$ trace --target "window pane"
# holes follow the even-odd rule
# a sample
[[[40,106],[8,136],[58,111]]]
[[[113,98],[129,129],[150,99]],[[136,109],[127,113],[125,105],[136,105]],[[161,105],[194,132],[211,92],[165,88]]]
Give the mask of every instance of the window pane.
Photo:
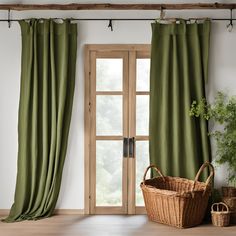
[[[122,87],[123,69],[123,59],[112,59],[108,58],[106,59],[96,59],[96,90],[99,91],[122,91]]]
[[[96,134],[99,135],[122,135],[122,105],[122,96],[120,95],[97,95],[96,98]]]
[[[143,180],[143,176],[146,169],[149,165],[149,141],[136,141],[136,206],[144,206],[143,196],[142,193],[140,186],[140,184]],[[146,178],[150,178],[150,173],[148,173]]]
[[[142,59],[137,59],[136,61],[137,65],[136,70],[136,74],[137,78],[136,83],[136,90],[139,91],[149,91],[150,87],[150,60],[149,58],[146,58]]]
[[[149,135],[149,95],[137,95],[136,98],[136,135]]]
[[[96,141],[96,206],[122,206],[122,163],[123,159],[122,155],[123,141]]]

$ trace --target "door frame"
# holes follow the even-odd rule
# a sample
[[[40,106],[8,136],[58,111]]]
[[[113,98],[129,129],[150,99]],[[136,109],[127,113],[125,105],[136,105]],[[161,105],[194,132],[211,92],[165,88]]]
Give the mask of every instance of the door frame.
[[[95,211],[91,207],[91,195],[95,196],[95,194],[91,192],[91,185],[93,184],[90,177],[90,174],[94,166],[92,166],[91,157],[93,153],[91,153],[91,134],[92,128],[92,124],[91,120],[93,119],[91,109],[95,109],[91,105],[91,100],[93,96],[90,91],[91,85],[91,70],[90,66],[93,61],[89,61],[95,52],[107,52],[125,51],[129,53],[129,55],[136,54],[140,54],[144,55],[150,53],[150,44],[89,44],[84,46],[84,73],[85,77],[84,82],[84,93],[85,91],[84,100],[84,214],[90,214]],[[144,213],[142,209],[138,207],[132,207],[130,203],[134,201],[135,197],[135,191],[131,191],[128,195],[127,203],[128,202],[127,210],[127,214]],[[134,170],[135,162],[133,158],[127,158],[128,166],[133,166],[132,170]],[[128,69],[128,74],[129,80],[136,76],[136,72]],[[130,171],[128,174],[128,179],[134,179],[135,171]],[[136,63],[133,59],[136,57],[132,56],[128,58],[129,62],[128,64]],[[129,88],[129,96],[131,96],[131,93],[135,93],[135,86]],[[136,127],[130,126],[128,132],[133,133]],[[129,104],[132,110],[135,109],[135,104]],[[128,182],[128,187],[134,183]],[[116,214],[114,208],[112,214]],[[133,119],[131,116],[127,119]],[[121,212],[117,211],[117,215]]]

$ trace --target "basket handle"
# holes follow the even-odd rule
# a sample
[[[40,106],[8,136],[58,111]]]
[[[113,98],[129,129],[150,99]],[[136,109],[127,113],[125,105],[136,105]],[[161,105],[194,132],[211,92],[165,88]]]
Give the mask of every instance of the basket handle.
[[[216,209],[218,213],[219,211],[219,206],[222,205],[226,208],[226,212],[229,212],[229,208],[225,203],[221,202],[217,203],[212,204],[211,209],[211,211],[214,211],[214,206],[218,207]],[[223,207],[222,210],[223,212]]]
[[[210,174],[206,181],[206,185],[209,185],[211,181],[214,176],[214,168],[211,163],[207,162],[205,162],[200,168],[197,174],[196,175],[194,182],[195,180],[195,182],[199,180],[199,177],[203,170],[207,167],[209,167],[210,171]]]
[[[150,166],[146,168],[143,178],[143,183],[145,186],[146,177],[148,170],[151,168],[155,169],[156,172],[161,176],[164,181],[165,181],[164,175],[162,173],[155,165],[150,165]]]
[[[202,165],[197,173],[195,178],[193,184],[191,192],[192,193],[192,197],[194,197],[194,192],[193,194],[196,184],[196,183],[199,179],[199,177],[203,170],[207,167],[209,167],[210,171],[210,174],[206,181],[206,187],[203,193],[203,195],[204,197],[207,187],[211,181],[214,175],[214,167],[208,162],[206,162],[203,164]]]

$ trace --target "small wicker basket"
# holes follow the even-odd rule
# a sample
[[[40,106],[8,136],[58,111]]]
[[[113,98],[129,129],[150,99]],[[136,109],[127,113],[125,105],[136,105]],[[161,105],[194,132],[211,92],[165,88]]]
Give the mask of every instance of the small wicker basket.
[[[220,203],[214,203],[211,208],[212,224],[215,226],[224,227],[229,225],[230,221],[230,214],[229,207],[224,203],[222,202],[218,202]]]

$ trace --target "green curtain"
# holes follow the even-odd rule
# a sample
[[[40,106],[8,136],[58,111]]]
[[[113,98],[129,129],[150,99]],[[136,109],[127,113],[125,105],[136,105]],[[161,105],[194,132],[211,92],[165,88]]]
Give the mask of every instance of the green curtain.
[[[14,203],[9,215],[4,221],[11,222],[25,220],[33,220],[48,217],[52,214],[58,198],[61,182],[63,167],[66,153],[71,116],[75,81],[75,73],[77,46],[77,24],[71,24],[69,20],[64,20],[63,23],[57,23],[52,20],[39,20],[33,19],[28,22],[24,21],[20,21],[22,40],[21,79],[18,125],[18,163],[17,178]]]
[[[150,162],[157,165],[161,169],[165,175],[185,177],[193,180],[201,164],[206,161],[209,161],[211,156],[207,126],[207,122],[203,119],[195,118],[189,116],[189,112],[192,101],[205,97],[205,85],[208,75],[208,59],[210,32],[210,20],[203,23],[186,24],[182,19],[180,23],[166,24],[162,24],[157,22],[152,24],[151,68],[150,77],[150,121],[149,125],[150,133]],[[207,171],[204,174],[206,178]]]

